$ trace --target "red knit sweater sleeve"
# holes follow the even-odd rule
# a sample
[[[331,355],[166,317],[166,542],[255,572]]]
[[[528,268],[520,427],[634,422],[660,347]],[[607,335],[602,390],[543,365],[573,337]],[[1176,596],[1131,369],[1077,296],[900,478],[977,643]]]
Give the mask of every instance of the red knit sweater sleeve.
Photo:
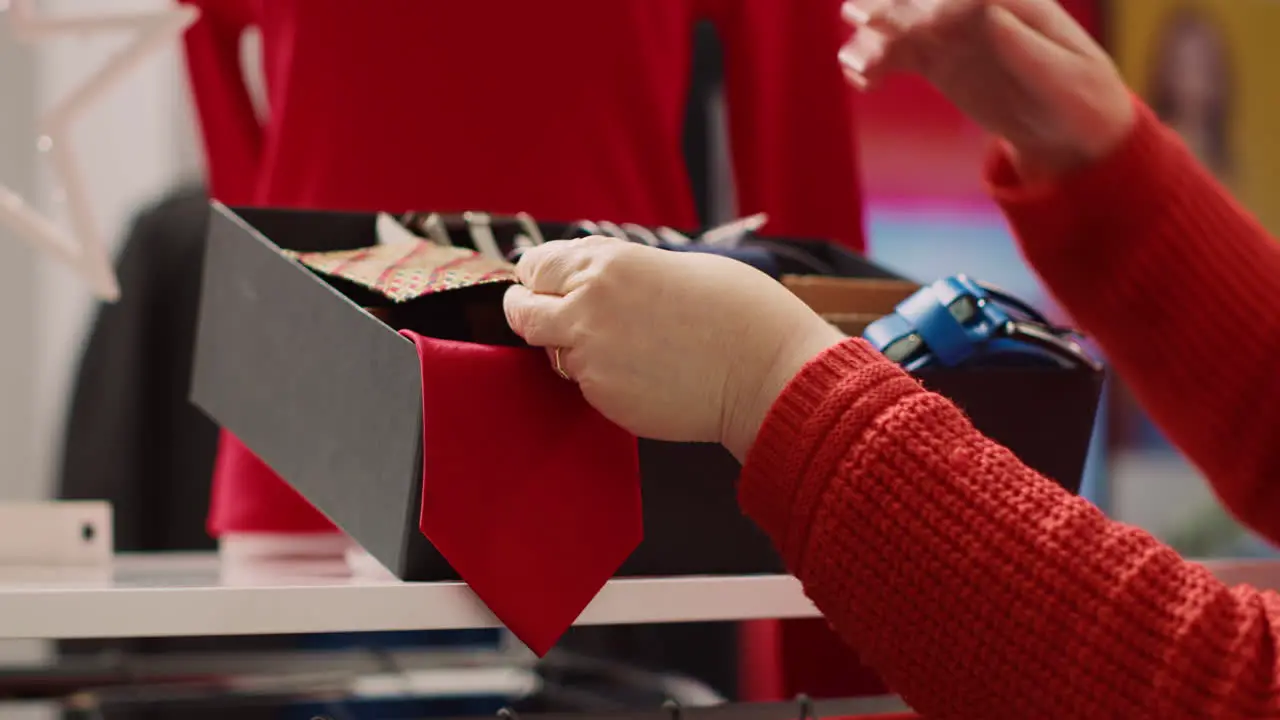
[[[790,383],[768,416],[743,470],[740,491],[743,508],[770,534],[792,570],[839,634],[911,704],[930,718],[1201,718],[1280,717],[1280,597],[1246,587],[1230,588],[1140,530],[1117,523],[1022,464],[1012,453],[979,434],[954,405],[919,384],[860,340],[850,340],[815,359]],[[1257,484],[1268,478],[1265,443],[1254,439],[1277,425],[1274,409],[1239,392],[1232,409],[1213,393],[1276,387],[1260,367],[1263,345],[1280,337],[1261,307],[1280,274],[1266,237],[1145,113],[1129,142],[1107,162],[1054,188],[1017,190],[997,162],[993,178],[1027,249],[1080,320],[1102,339],[1124,373],[1150,373],[1200,417],[1207,429],[1195,433],[1184,420],[1179,441],[1231,482]],[[1269,336],[1218,334],[1221,321],[1241,332],[1271,323]],[[1153,409],[1181,419],[1174,402],[1165,401]],[[1253,413],[1250,423],[1231,423],[1232,410]]]
[[[188,74],[204,142],[210,190],[213,197],[228,203],[247,203],[252,199],[261,149],[261,129],[243,75],[241,65],[241,41],[253,18],[251,0],[178,0],[200,9],[200,17],[186,32],[185,45]]]
[[[815,359],[796,377],[774,406],[744,467],[739,493],[744,508],[771,536],[793,572],[834,628],[907,702],[930,718],[1251,718],[1280,716],[1280,598],[1245,587],[1231,588],[1138,529],[1117,523],[1020,463],[1012,453],[980,434],[951,402],[928,391],[861,340],[850,340]]]
[[[1162,126],[1145,106],[1137,102],[1138,121],[1127,143],[1106,161],[1051,188],[1023,187],[1002,153],[995,153],[987,175],[1020,240],[1025,255],[1078,324],[1101,343],[1112,365],[1170,439],[1205,472],[1224,504],[1246,523],[1273,541],[1280,541],[1280,376],[1280,245],[1204,170],[1171,131]]]

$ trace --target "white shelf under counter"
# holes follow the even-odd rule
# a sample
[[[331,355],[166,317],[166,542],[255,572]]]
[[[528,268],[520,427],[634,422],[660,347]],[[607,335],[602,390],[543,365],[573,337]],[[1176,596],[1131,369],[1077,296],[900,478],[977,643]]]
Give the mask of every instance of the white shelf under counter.
[[[373,573],[352,574],[345,562],[328,560],[224,562],[215,554],[123,554],[102,567],[0,567],[0,638],[44,638],[49,639],[240,635],[482,628],[499,626],[497,621],[464,583],[408,583]],[[632,624],[816,617],[818,613],[793,576],[617,578],[609,582],[578,619],[578,625]],[[1280,590],[1280,561],[1209,561],[1204,564],[1228,584],[1247,583],[1261,589]]]
[[[465,584],[455,582],[405,583],[384,574],[351,573],[346,562],[333,560],[225,561],[213,554],[118,554],[110,565],[94,567],[0,567],[0,638],[39,638],[54,639],[237,635],[487,628],[501,625]],[[631,624],[812,617],[819,615],[792,576],[765,575],[737,577],[624,578],[610,581],[576,621],[580,625]]]

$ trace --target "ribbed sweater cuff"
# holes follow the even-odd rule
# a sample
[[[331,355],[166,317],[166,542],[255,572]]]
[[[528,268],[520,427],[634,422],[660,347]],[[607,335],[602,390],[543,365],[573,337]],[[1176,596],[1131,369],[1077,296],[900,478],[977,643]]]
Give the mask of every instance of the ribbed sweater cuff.
[[[786,387],[770,410],[747,457],[740,477],[739,496],[741,507],[778,545],[784,556],[792,555],[788,540],[792,537],[791,526],[804,511],[797,507],[797,498],[813,493],[801,493],[806,461],[813,453],[813,442],[820,442],[825,433],[806,432],[817,408],[835,392],[838,386],[858,371],[873,366],[885,366],[893,374],[901,374],[900,370],[861,338],[853,338],[831,347],[805,365]]]
[[[1169,131],[1143,102],[1134,96],[1135,124],[1124,141],[1107,158],[1047,183],[1024,183],[1005,145],[997,144],[989,154],[985,174],[989,191],[1019,235],[1023,251],[1033,266],[1071,275],[1079,272],[1094,278],[1099,270],[1085,241],[1101,221],[1112,238],[1143,234],[1137,226],[1170,209],[1161,205],[1169,195],[1152,180],[1161,178],[1161,169],[1169,165],[1170,145]],[[1125,255],[1119,248],[1102,249],[1110,258]]]

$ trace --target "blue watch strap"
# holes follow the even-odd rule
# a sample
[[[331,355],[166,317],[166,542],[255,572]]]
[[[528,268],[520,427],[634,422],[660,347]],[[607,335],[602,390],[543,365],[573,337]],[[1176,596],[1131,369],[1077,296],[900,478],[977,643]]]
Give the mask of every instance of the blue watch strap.
[[[918,291],[898,305],[894,313],[911,326],[937,361],[946,366],[958,365],[968,359],[975,351],[974,342],[943,300],[935,284]]]
[[[894,313],[882,317],[872,322],[864,329],[863,338],[873,345],[876,349],[883,352],[897,342],[913,333],[914,329],[906,319]]]

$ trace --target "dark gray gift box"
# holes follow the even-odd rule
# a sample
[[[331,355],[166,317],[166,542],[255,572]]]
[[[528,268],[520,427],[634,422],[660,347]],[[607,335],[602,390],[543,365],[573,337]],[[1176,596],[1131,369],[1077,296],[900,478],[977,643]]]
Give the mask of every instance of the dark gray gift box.
[[[456,574],[417,529],[422,478],[421,374],[414,345],[325,281],[279,252],[352,249],[376,244],[375,214],[229,208],[214,202],[208,234],[191,398],[201,409],[234,434],[303,495],[399,577],[419,581],[456,579]],[[740,513],[736,499],[737,464],[721,447],[641,441],[645,540],[620,570],[621,575],[743,574],[780,572],[784,569],[766,537]],[[928,386],[959,403],[982,431],[1014,450],[1022,460],[1075,492],[1080,483],[1101,386],[1101,373],[1088,370],[993,369],[931,372],[920,376]],[[893,277],[886,271],[831,245],[815,250],[843,276]],[[476,428],[491,433],[499,450],[505,428]]]

